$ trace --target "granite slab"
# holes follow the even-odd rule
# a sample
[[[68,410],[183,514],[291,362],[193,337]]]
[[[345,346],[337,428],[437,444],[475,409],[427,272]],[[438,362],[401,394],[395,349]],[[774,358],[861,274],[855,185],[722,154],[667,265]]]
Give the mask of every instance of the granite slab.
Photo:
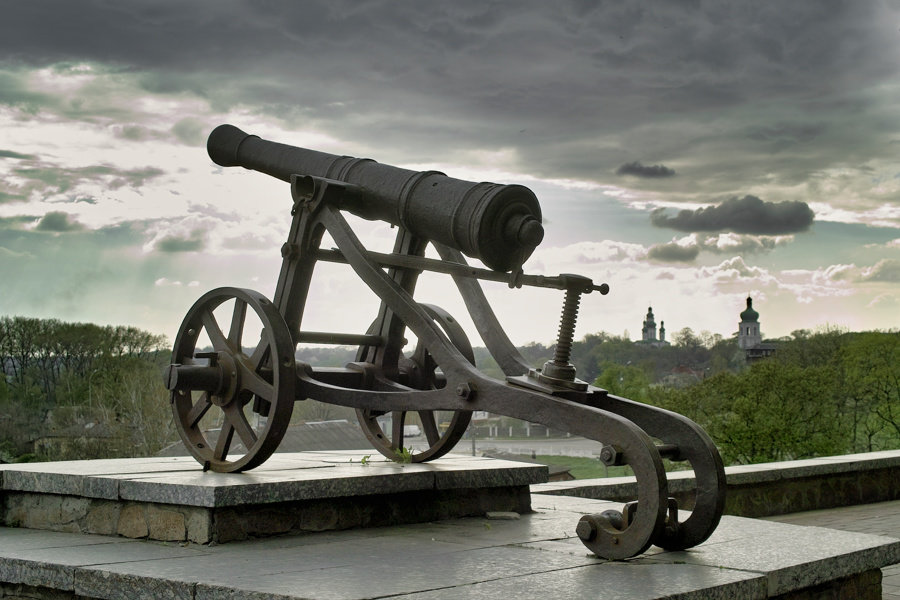
[[[729,466],[725,468],[728,486],[751,485],[802,478],[831,476],[900,467],[900,449],[875,452],[834,456],[800,460]],[[544,483],[534,489],[534,493],[578,495],[597,498],[610,497],[634,492],[635,477],[611,477],[606,478]],[[695,482],[692,470],[671,472],[667,474],[670,491],[677,492],[693,489]]]
[[[548,472],[545,466],[477,457],[453,456],[429,464],[404,464],[373,458],[361,451],[277,453],[262,466],[249,472],[235,474],[204,472],[196,461],[187,457],[122,459],[0,465],[0,490],[53,494],[112,500],[123,500],[207,507],[223,507],[378,494],[394,494],[408,491],[526,486],[547,481]]]
[[[453,598],[582,597],[645,600],[660,598],[763,598],[799,590],[856,574],[864,574],[900,560],[900,541],[891,538],[727,516],[709,541],[687,552],[666,552],[656,549],[632,560],[613,562],[597,559],[575,538],[574,525],[579,515],[621,506],[613,503],[578,498],[535,495],[533,512],[508,521],[474,518],[248,541],[222,545],[171,544],[0,527],[0,581],[63,589],[86,598],[120,599],[181,598],[186,600],[343,599],[386,597],[414,600],[437,600]]]
[[[714,533],[706,543],[689,551],[673,552],[652,551],[638,561],[688,564],[726,569],[741,569],[765,574],[770,595],[784,594],[793,590],[816,586],[824,582],[845,577],[854,574],[900,562],[900,540],[878,536],[840,531],[818,527],[806,527],[788,532],[767,526],[757,527],[759,521],[740,517],[730,517],[720,537]],[[746,544],[747,535],[753,535],[754,544]]]

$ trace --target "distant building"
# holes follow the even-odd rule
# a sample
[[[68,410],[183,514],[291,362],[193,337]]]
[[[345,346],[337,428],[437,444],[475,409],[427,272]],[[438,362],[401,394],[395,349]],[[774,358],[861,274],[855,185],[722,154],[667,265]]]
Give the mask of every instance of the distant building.
[[[739,324],[738,339],[738,346],[744,351],[747,362],[752,362],[769,356],[775,353],[776,347],[772,344],[763,342],[759,320],[759,313],[752,306],[752,298],[748,296],[746,300],[747,304],[745,310],[740,313],[741,320]]]
[[[642,333],[642,338],[639,343],[650,345],[656,347],[662,347],[670,344],[665,339],[665,332],[664,321],[660,321],[659,336],[657,339],[657,329],[655,319],[652,311],[652,307],[648,307],[648,312],[643,322]]]

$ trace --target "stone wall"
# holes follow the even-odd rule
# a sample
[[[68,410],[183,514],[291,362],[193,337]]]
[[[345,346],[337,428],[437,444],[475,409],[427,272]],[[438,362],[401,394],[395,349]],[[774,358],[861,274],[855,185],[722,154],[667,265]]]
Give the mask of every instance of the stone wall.
[[[804,511],[856,505],[900,499],[900,451],[879,452],[793,461],[725,467],[727,486],[725,514],[752,517],[762,517]],[[613,478],[557,482],[533,485],[533,493],[564,495],[627,502],[636,496],[637,485],[633,476]],[[692,470],[669,473],[669,494],[679,500],[679,507],[689,510],[693,504],[694,477]]]
[[[412,491],[401,494],[321,499],[223,507],[204,507],[131,501],[116,501],[65,495],[15,491],[5,492],[0,523],[4,526],[77,533],[101,534],[173,542],[217,543],[276,535],[424,522],[469,516],[482,516],[489,512],[530,513],[530,493],[527,485],[496,488]]]

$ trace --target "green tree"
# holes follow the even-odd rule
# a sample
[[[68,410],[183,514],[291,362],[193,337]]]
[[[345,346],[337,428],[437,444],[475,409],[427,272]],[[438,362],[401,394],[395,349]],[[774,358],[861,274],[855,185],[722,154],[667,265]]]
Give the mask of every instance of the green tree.
[[[900,332],[866,332],[852,335],[843,348],[841,365],[845,378],[843,389],[853,430],[855,448],[860,451],[869,451],[897,447],[900,440]]]
[[[630,365],[620,365],[610,362],[604,362],[601,366],[600,374],[593,384],[604,389],[615,395],[646,403],[649,399],[649,392],[651,381],[645,369]]]
[[[675,390],[654,396],[655,403],[688,416],[700,424],[719,447],[726,463],[752,463],[795,459],[843,453],[848,447],[834,404],[823,401],[834,384],[833,374],[829,369],[820,367],[803,368],[771,361],[763,361],[740,373],[722,372],[686,390]]]
[[[0,322],[0,364],[3,376],[0,392],[0,447],[7,456],[28,455],[39,442],[45,458],[88,458],[100,456],[142,455],[156,452],[172,431],[168,397],[160,377],[166,341],[162,336],[125,326],[103,326],[19,317],[1,317]],[[81,429],[88,433],[78,436]]]

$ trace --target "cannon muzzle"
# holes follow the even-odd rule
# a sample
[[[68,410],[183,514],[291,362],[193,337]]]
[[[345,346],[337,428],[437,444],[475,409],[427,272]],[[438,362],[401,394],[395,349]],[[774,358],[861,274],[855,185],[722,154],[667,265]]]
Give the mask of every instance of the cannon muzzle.
[[[543,238],[540,205],[534,193],[525,186],[473,182],[452,178],[436,171],[413,171],[379,163],[370,159],[334,155],[265,140],[227,124],[213,130],[208,139],[207,149],[212,160],[220,166],[239,166],[258,171],[288,182],[293,174],[333,179],[358,186],[364,192],[346,200],[340,207],[360,217],[371,220],[379,219],[405,228],[418,237],[456,248],[471,257],[479,259],[492,270],[505,271],[520,268]]]

